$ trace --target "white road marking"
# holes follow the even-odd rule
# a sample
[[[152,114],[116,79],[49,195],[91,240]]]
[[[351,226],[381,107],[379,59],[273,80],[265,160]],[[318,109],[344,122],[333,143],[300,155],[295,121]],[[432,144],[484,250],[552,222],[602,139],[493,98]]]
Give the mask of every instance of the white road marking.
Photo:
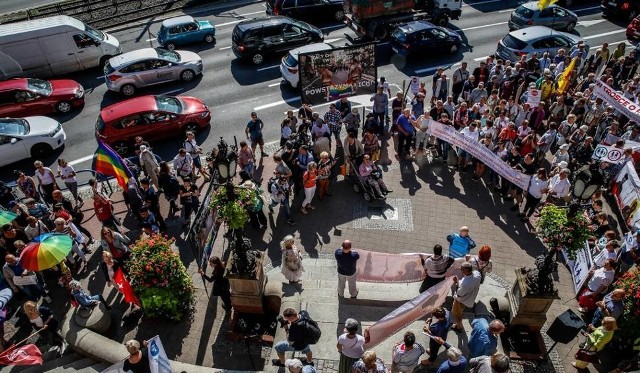
[[[606,21],[603,19],[599,19],[597,20],[590,20],[578,21],[577,24],[585,27],[589,27]]]
[[[281,65],[275,65],[273,66],[269,66],[257,69],[257,71],[262,71],[271,69],[276,68],[277,68]]]
[[[382,46],[390,44],[390,42],[381,42],[383,43],[378,43],[377,46]]]
[[[244,20],[236,20],[234,21],[227,22],[225,23],[217,24],[214,26],[219,27],[229,25],[230,25],[242,22]]]
[[[278,81],[277,83],[275,83],[268,85],[269,88],[277,86],[280,86],[282,84],[283,80]]]
[[[466,7],[476,5],[481,5],[490,3],[499,2],[503,1],[504,0],[490,0],[488,1],[476,2],[468,4],[463,4],[462,7]]]
[[[233,46],[229,46],[225,47],[219,48],[219,50],[224,50],[233,48],[231,47]]]
[[[458,30],[455,31],[457,32],[461,32],[471,30],[484,28],[489,27],[497,26],[506,24],[509,22],[499,22],[497,23],[484,25],[471,27]]]
[[[514,11],[515,9],[516,8],[512,8],[510,9],[506,9],[498,11],[498,13],[509,13]]]
[[[68,164],[72,166],[78,164],[82,163],[89,160],[93,159],[94,155],[90,155],[68,162]]]
[[[580,12],[589,10],[600,9],[600,6],[595,6],[591,7],[578,9],[573,10],[573,12]]]
[[[103,74],[102,76],[98,76],[96,79],[98,80],[105,79],[105,77]]]
[[[624,40],[622,41],[612,42],[608,43],[609,47],[614,46],[616,46],[621,43],[625,43],[628,46],[634,46],[628,40]],[[602,47],[602,45],[599,45],[595,46],[590,46],[590,50],[596,50]]]
[[[332,39],[326,39],[325,38],[324,43],[335,43],[337,41],[343,39],[341,38],[336,38]]]
[[[428,72],[435,71],[441,66],[434,66],[436,67],[422,68],[424,69],[415,70],[414,72],[417,74],[427,73]]]
[[[587,36],[582,39],[587,40],[588,40],[597,38],[626,32],[626,29],[619,29],[621,30],[616,30],[604,33],[593,35]]]
[[[176,89],[169,91],[163,93],[164,95],[178,92],[183,91],[183,88],[178,88],[180,89]]]
[[[284,100],[281,100],[273,103],[267,104],[260,106],[254,108],[254,111],[258,111],[269,108],[285,104],[296,101],[298,101],[301,99],[298,97],[295,97]]]
[[[345,25],[343,24],[336,24],[338,25],[326,26],[319,29],[321,30],[336,29],[345,27]]]
[[[155,38],[149,38],[151,39],[146,39],[145,42],[149,42],[154,41],[157,39]]]
[[[482,61],[486,60],[489,56],[484,56],[482,57],[474,58],[474,61]]]

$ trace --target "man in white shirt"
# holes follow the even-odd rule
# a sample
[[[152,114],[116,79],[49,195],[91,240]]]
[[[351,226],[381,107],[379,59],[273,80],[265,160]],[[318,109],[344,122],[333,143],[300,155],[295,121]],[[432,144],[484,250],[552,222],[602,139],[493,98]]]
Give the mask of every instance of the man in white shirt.
[[[557,175],[553,176],[549,182],[549,190],[547,198],[547,202],[557,203],[561,201],[565,197],[569,194],[570,188],[570,183],[568,179],[570,172],[568,169],[562,169]]]
[[[459,131],[460,133],[473,142],[478,142],[479,136],[479,132],[476,128],[476,122],[471,122],[468,126]],[[471,157],[471,155],[464,150],[460,146],[458,149],[458,168],[462,171],[460,172],[465,172],[465,168]]]
[[[452,326],[453,329],[459,332],[465,332],[462,323],[462,315],[465,308],[466,307],[472,308],[474,306],[479,290],[481,282],[481,274],[477,271],[473,270],[471,262],[464,262],[461,266],[461,270],[464,276],[463,278],[459,279],[455,275],[454,280],[454,301],[451,312],[454,324]]]

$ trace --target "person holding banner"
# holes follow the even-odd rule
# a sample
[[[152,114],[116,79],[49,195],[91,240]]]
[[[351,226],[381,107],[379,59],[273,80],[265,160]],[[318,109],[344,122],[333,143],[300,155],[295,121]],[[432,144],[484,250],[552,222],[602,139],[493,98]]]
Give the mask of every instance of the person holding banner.
[[[151,373],[148,353],[146,349],[147,345],[147,341],[143,342],[145,349],[141,351],[140,344],[138,341],[132,339],[125,342],[125,346],[127,350],[130,355],[126,358],[124,362],[123,369],[125,372],[138,373]]]
[[[473,270],[473,265],[469,262],[464,262],[461,266],[461,270],[463,274],[463,278],[459,279],[455,275],[453,279],[454,283],[454,300],[451,311],[454,324],[452,325],[452,329],[463,334],[464,330],[462,323],[462,317],[465,307],[473,308],[478,294],[481,283],[481,276],[479,272]]]
[[[415,117],[411,113],[411,109],[405,108],[402,115],[398,118],[397,122],[398,138],[399,142],[398,147],[398,158],[401,159],[407,158],[411,158],[410,149],[412,140],[415,134],[415,128],[419,126],[417,121]]]

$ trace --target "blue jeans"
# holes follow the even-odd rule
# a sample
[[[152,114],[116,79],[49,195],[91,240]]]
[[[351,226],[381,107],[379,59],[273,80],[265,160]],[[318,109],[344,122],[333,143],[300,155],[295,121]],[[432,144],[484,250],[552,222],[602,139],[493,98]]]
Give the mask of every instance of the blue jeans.
[[[286,219],[290,219],[291,215],[290,214],[290,203],[288,198],[285,198],[283,202],[279,202],[275,201],[272,199],[270,204],[269,206],[270,210],[272,209],[279,204],[280,204],[284,207]]]
[[[597,307],[593,315],[591,323],[595,328],[597,328],[601,326],[604,316],[600,307]]]
[[[275,351],[279,353],[284,353],[290,351],[300,351],[301,353],[305,353],[305,354],[311,351],[309,344],[302,349],[300,350],[295,350],[295,348],[291,345],[290,345],[288,341],[282,341],[277,343],[274,347]]]
[[[248,173],[251,177],[253,177],[255,168],[255,166],[253,162],[249,163],[243,167],[243,170]]]

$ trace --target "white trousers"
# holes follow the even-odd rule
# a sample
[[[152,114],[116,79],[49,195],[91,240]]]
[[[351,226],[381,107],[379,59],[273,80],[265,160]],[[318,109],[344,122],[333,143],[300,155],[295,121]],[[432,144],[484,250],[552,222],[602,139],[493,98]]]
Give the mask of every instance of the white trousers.
[[[339,296],[343,296],[345,288],[346,282],[348,282],[350,296],[356,296],[357,294],[356,281],[356,275],[346,276],[347,275],[338,274],[338,294]]]
[[[310,205],[315,194],[316,188],[316,186],[314,186],[310,188],[304,188],[305,199],[304,200],[302,204],[302,207],[305,208],[309,203]]]

